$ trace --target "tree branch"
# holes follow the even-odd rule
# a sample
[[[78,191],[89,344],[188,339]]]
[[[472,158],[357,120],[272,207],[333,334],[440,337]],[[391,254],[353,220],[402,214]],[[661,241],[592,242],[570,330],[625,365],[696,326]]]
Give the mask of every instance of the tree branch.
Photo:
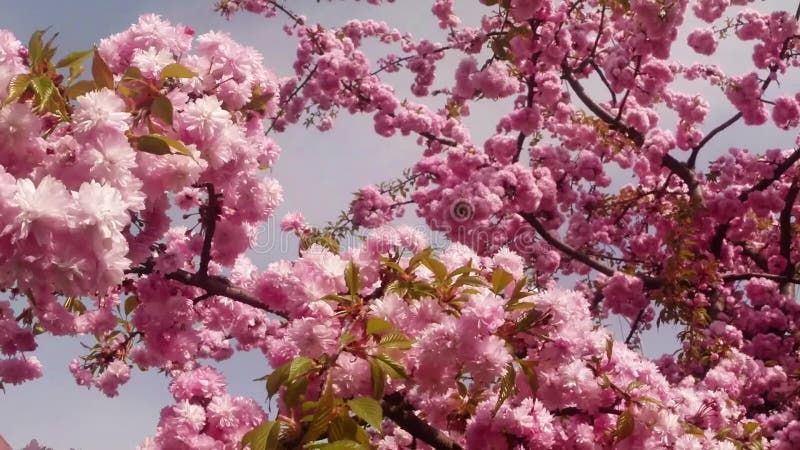
[[[568,256],[590,267],[607,276],[612,276],[616,271],[612,268],[594,259],[582,252],[561,241],[551,234],[538,219],[535,215],[531,213],[519,212],[518,214],[529,224],[533,227],[536,232],[549,244]],[[659,280],[643,274],[636,274],[644,283],[645,287],[649,289],[656,289],[662,286],[663,283]]]
[[[382,406],[384,415],[393,421],[401,428],[413,436],[431,446],[437,450],[462,450],[463,448],[450,437],[418,417],[414,412],[413,406],[410,405],[398,391],[383,397]]]
[[[631,328],[624,342],[628,346],[636,333],[639,325],[644,316],[646,308],[642,308],[637,315],[631,325]]]
[[[534,91],[533,91],[535,84],[535,74],[533,74],[527,79],[526,86],[527,84],[526,107],[530,108],[533,104]],[[526,136],[522,131],[520,131],[517,138],[517,144],[516,142],[517,149],[516,153],[512,160],[512,163],[518,163],[523,147]]]
[[[731,274],[723,275],[722,278],[723,282],[743,281],[755,278],[762,278],[782,283],[800,284],[800,279],[788,277],[781,275],[766,273],[759,273],[747,272],[745,273]]]
[[[744,191],[737,197],[739,201],[743,202],[747,200],[750,194],[757,191],[763,191],[776,181],[800,159],[800,147],[797,147],[789,157],[778,165],[775,170],[772,177],[760,181],[750,188]],[[711,241],[710,245],[710,249],[713,255],[717,258],[720,256],[725,237],[730,226],[729,222],[717,225],[714,236]]]
[[[643,135],[633,128],[625,125],[596,103],[585,91],[582,85],[572,76],[572,72],[565,62],[562,66],[563,77],[567,82],[581,101],[591,112],[608,125],[610,129],[620,133],[629,139],[636,145],[640,147],[643,146],[645,140]],[[687,186],[690,196],[694,199],[699,199],[698,184],[692,170],[686,165],[682,163],[669,154],[665,154],[662,159],[662,164],[680,178]]]
[[[794,273],[794,265],[791,260],[791,251],[793,234],[791,221],[794,205],[797,199],[800,188],[796,177],[792,183],[787,193],[784,207],[779,216],[780,232],[780,252],[786,263],[786,266],[782,274],[784,277],[791,278]],[[786,295],[786,289],[790,284],[784,280],[780,285],[781,292]]]
[[[212,183],[208,183],[202,186],[207,189],[208,197],[208,201],[206,206],[202,212],[203,227],[205,231],[204,236],[204,241],[202,249],[198,271],[198,275],[205,277],[208,272],[208,268],[211,258],[210,254],[213,237],[215,232],[216,224],[220,211],[218,202],[218,198]]]
[[[568,256],[598,271],[607,276],[611,276],[615,273],[614,269],[601,263],[554,237],[544,226],[533,213],[518,212],[518,214],[529,224],[533,227],[536,232],[549,244]]]
[[[265,305],[252,293],[244,289],[234,286],[224,277],[195,274],[180,269],[175,272],[165,275],[166,278],[172,280],[191,286],[203,289],[208,294],[215,296],[222,296],[274,315],[287,319],[287,313],[278,311],[273,311]]]

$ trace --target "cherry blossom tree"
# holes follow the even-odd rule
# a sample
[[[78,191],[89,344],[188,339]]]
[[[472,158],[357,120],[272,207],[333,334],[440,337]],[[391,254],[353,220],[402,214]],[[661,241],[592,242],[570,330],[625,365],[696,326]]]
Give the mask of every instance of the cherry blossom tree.
[[[463,25],[453,0],[424,2],[443,31],[440,43],[418,38],[380,21],[350,21],[336,28],[310,23],[291,4],[267,0],[223,0],[216,5],[221,14],[261,13],[298,42],[292,77],[278,78],[261,55],[219,31],[196,36],[193,30],[150,14],[91,49],[57,57],[51,36],[37,30],[26,44],[0,30],[0,282],[7,295],[0,303],[0,382],[7,388],[43,375],[34,351],[38,334],[95,336],[96,344],[69,366],[77,382],[114,396],[136,369],[166,372],[175,402],[162,410],[158,427],[141,449],[414,449],[595,449],[791,449],[800,447],[800,307],[795,301],[800,245],[797,238],[800,147],[719,148],[719,136],[739,122],[764,135],[796,132],[800,119],[800,95],[790,90],[800,47],[800,8],[762,12],[749,0],[483,0],[485,13],[478,26]],[[264,172],[279,158],[278,135],[293,126],[331,128],[346,114],[371,116],[380,137],[411,136],[423,153],[418,162],[394,180],[361,188],[341,217],[325,226],[312,226],[297,212],[283,218],[280,229],[299,238],[300,256],[260,268],[244,254],[253,246],[256,231],[282,201],[281,186]],[[229,395],[223,375],[203,362],[254,349],[263,352],[270,370],[261,379],[271,403]],[[665,323],[680,325],[680,351],[652,362],[639,352],[640,331]],[[751,56],[736,72],[676,58],[674,48],[683,43],[707,61],[726,42]],[[453,244],[435,252],[419,230],[392,222],[409,209]],[[484,142],[473,141],[469,115],[487,105],[504,106]],[[631,331],[619,340],[601,324],[611,315],[628,319]],[[720,124],[708,119],[712,107],[731,114]],[[363,236],[361,246],[342,248],[345,236]],[[410,87],[397,84],[397,72],[410,75]],[[448,74],[443,59],[454,58],[458,69]],[[384,49],[377,58],[365,47]]]

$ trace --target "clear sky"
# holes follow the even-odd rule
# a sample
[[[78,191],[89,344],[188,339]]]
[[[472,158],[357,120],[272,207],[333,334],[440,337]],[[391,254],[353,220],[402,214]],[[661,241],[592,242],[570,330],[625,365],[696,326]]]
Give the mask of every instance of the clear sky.
[[[119,398],[108,399],[96,390],[87,390],[76,385],[67,369],[68,361],[81,353],[80,340],[41,336],[36,354],[44,365],[45,375],[42,379],[19,386],[7,386],[5,394],[0,393],[0,434],[16,449],[34,438],[55,449],[132,449],[146,436],[154,433],[160,409],[171,402],[165,377],[155,372],[133,373],[132,380],[121,388]],[[278,220],[289,209],[302,211],[312,223],[321,224],[336,217],[351,199],[351,193],[363,185],[393,178],[417,159],[421,153],[411,138],[382,139],[373,134],[371,117],[357,117],[338,121],[333,131],[324,134],[300,128],[278,136],[283,152],[272,173],[284,187],[285,203],[275,216]],[[110,0],[41,0],[19,1],[0,0],[0,28],[10,29],[25,43],[33,30],[48,27],[60,33],[57,43],[65,52],[89,48],[101,38],[127,28],[141,13],[156,12],[171,21],[191,26],[200,34],[212,29],[227,31],[239,42],[255,47],[264,54],[266,63],[279,75],[290,75],[294,47],[280,31],[280,22],[243,13],[228,22],[213,12],[211,0],[146,0],[132,1]],[[305,0],[293,2],[300,13],[334,26],[352,18],[377,18],[419,36],[434,38],[439,35],[434,18],[427,11],[430,1],[406,0],[377,8],[362,2],[317,2]],[[250,381],[270,371],[260,354],[237,354],[233,359],[221,365],[234,394],[264,399],[263,385]],[[258,265],[297,255],[294,242],[285,247],[272,245],[279,236],[274,220],[267,227],[253,258]],[[492,132],[502,105],[493,105],[476,112],[469,120],[476,143]],[[674,347],[673,329],[647,333],[644,344],[648,354],[658,354]],[[750,53],[723,45],[713,61],[734,73],[744,69],[740,61]],[[720,149],[733,145],[759,144],[763,137],[751,135],[742,125],[717,142]],[[480,8],[475,0],[456,0],[456,11],[473,24]],[[709,123],[718,123],[730,115],[730,106],[712,110]],[[776,147],[792,145],[793,139],[776,133],[772,138]],[[787,0],[772,0],[758,3],[759,10],[785,4]],[[712,105],[719,104],[720,93],[711,91]],[[448,60],[444,65],[451,74],[454,61]],[[625,184],[631,179],[626,175],[614,183]],[[425,4],[424,11],[415,6]]]

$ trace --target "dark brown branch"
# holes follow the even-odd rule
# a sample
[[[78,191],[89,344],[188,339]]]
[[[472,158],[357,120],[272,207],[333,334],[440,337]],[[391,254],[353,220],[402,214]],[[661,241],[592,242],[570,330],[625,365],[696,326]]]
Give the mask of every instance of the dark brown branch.
[[[611,116],[611,114],[596,103],[586,92],[583,87],[572,75],[571,69],[564,63],[562,66],[563,77],[578,97],[587,108],[600,119],[607,124],[610,129],[618,132],[629,139],[637,146],[641,147],[644,143],[644,136],[639,132],[633,128],[625,125],[620,121]],[[687,166],[668,154],[665,154],[662,159],[662,164],[679,177],[687,185],[691,198],[699,200],[698,184],[692,170]]]
[[[288,9],[283,5],[276,1],[269,1],[269,4],[273,5],[274,7],[282,12],[295,22],[297,25],[302,26],[306,23],[297,15]]]
[[[796,278],[788,277],[781,275],[766,273],[738,273],[736,274],[728,274],[722,276],[722,282],[728,282],[743,281],[758,278],[762,278],[782,283],[800,284],[800,279]]]
[[[415,438],[422,441],[438,450],[462,450],[463,448],[451,438],[441,431],[433,427],[415,414],[413,408],[404,398],[402,394],[397,392],[384,396],[382,406],[384,415]]]
[[[527,80],[526,84],[527,86],[526,107],[529,108],[533,105],[534,90],[535,84],[535,74],[532,74]],[[516,144],[517,150],[515,155],[512,160],[512,163],[518,163],[523,147],[526,136],[521,130],[518,135]]]
[[[738,198],[741,201],[746,201],[751,193],[757,191],[762,191],[769,187],[772,183],[776,181],[800,159],[800,146],[785,160],[778,165],[775,170],[772,177],[760,181],[751,188],[741,193]]]
[[[791,259],[792,236],[793,237],[791,218],[794,206],[800,191],[797,178],[795,178],[790,186],[785,200],[785,204],[779,216],[780,234],[780,253],[786,262],[786,266],[782,274],[784,277],[791,278],[794,273],[794,265]],[[790,284],[785,281],[780,283],[781,292],[787,295],[786,289]]]
[[[566,407],[552,411],[552,414],[557,417],[571,416],[580,415],[592,415],[587,411],[583,410],[576,407]],[[611,407],[600,407],[597,412],[604,414],[621,415],[624,411]]]
[[[631,140],[638,146],[642,146],[644,142],[644,136],[636,130],[630,127],[626,126],[620,121],[615,120],[610,114],[591,99],[582,86],[572,75],[572,70],[564,63],[562,66],[563,77],[567,82],[578,97],[589,110],[609,126],[609,128],[620,133]]]
[[[277,316],[286,319],[287,315],[285,312],[273,311],[265,305],[252,293],[244,289],[234,286],[226,278],[217,276],[203,276],[191,273],[184,270],[179,270],[164,276],[168,279],[205,290],[207,295],[216,296],[222,296],[238,302]]]
[[[293,91],[288,97],[280,99],[280,108],[276,115],[272,119],[270,125],[264,134],[267,135],[273,130],[277,122],[285,113],[289,102],[297,96],[297,95],[306,85],[316,73],[318,67],[316,64],[309,72],[303,80]]]
[[[595,260],[578,250],[559,240],[550,233],[538,219],[535,215],[531,213],[519,212],[518,214],[529,224],[533,227],[536,232],[549,244],[568,256],[590,267],[607,276],[611,276],[615,273],[614,269]]]
[[[755,263],[757,267],[758,267],[764,271],[768,271],[768,263],[766,258],[761,254],[749,247],[743,242],[735,242],[736,245],[742,248],[742,253]]]
[[[202,212],[202,219],[204,231],[204,239],[198,271],[198,275],[202,276],[206,276],[208,272],[208,267],[212,256],[210,256],[212,243],[216,227],[216,222],[219,216],[220,210],[216,193],[213,184],[209,183],[202,186],[207,189],[208,197],[207,205]]]
[[[750,188],[744,191],[738,196],[738,200],[742,202],[746,201],[751,193],[764,190],[774,183],[800,159],[800,148],[797,148],[789,157],[778,165],[775,170],[772,177],[760,181]],[[730,227],[730,222],[717,225],[714,236],[711,241],[710,246],[711,253],[718,258],[720,256],[725,237]]]
[[[742,116],[742,112],[739,112],[712,130],[693,148],[687,163],[688,167],[695,167],[697,157],[701,149],[712,139],[718,134],[737,122]]]
[[[531,213],[519,212],[518,214],[529,224],[533,227],[536,232],[549,244],[568,256],[590,267],[607,276],[612,276],[616,271],[612,268],[600,262],[593,259],[586,254],[576,249],[561,241],[551,234],[538,219],[535,215]],[[643,274],[635,274],[644,282],[644,286],[649,289],[656,289],[662,286],[663,283],[659,280]]]
[[[638,327],[642,320],[643,319],[646,308],[642,308],[637,315],[631,325],[631,328],[625,340],[625,344],[628,346],[635,335],[638,330]]]

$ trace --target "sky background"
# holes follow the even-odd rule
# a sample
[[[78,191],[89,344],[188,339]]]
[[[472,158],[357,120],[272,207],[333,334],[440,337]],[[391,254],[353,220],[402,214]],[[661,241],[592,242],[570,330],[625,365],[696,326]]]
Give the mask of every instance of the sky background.
[[[44,378],[18,386],[7,386],[5,394],[0,393],[0,434],[17,450],[34,438],[57,450],[72,448],[86,450],[133,449],[143,438],[154,433],[160,409],[173,401],[167,390],[168,378],[153,371],[144,373],[134,371],[130,382],[121,387],[119,396],[110,400],[99,392],[77,386],[67,368],[70,360],[83,352],[80,343],[92,340],[39,336],[36,354],[44,365]],[[336,218],[351,200],[353,191],[367,184],[395,178],[421,156],[413,138],[382,139],[373,133],[371,117],[342,117],[330,133],[297,127],[276,137],[284,152],[271,173],[284,187],[284,205],[266,227],[251,258],[261,267],[272,261],[296,257],[296,243],[291,238],[278,241],[277,220],[290,210],[302,211],[311,223],[319,225]],[[193,27],[199,35],[213,29],[229,32],[238,42],[257,48],[265,56],[265,64],[281,76],[290,75],[295,45],[281,32],[279,20],[269,20],[250,14],[240,14],[228,21],[214,13],[212,0],[142,0],[16,1],[0,0],[0,28],[11,30],[24,43],[34,30],[48,27],[60,33],[56,43],[64,52],[90,48],[102,38],[125,29],[143,13],[156,12],[169,20]],[[292,1],[294,10],[326,25],[339,25],[353,18],[383,20],[415,36],[442,40],[434,18],[428,11],[430,1],[408,0],[376,7],[360,2],[317,2],[313,0]],[[232,393],[262,400],[266,396],[262,384],[251,381],[270,371],[261,353],[237,353],[232,359],[219,365],[227,378]],[[715,140],[701,159],[706,161],[731,146],[762,146],[767,137],[771,148],[787,148],[794,145],[794,138],[771,127],[760,127],[757,134],[740,124]],[[492,133],[505,104],[490,104],[474,111],[468,121],[474,142],[481,142]],[[750,48],[723,43],[712,61],[735,75],[753,66],[749,60]],[[733,113],[719,91],[685,82],[686,92],[704,92],[713,106],[707,124],[718,124]],[[674,350],[674,328],[646,333],[643,348],[651,356]],[[456,11],[467,24],[476,24],[483,9],[476,0],[456,0]],[[758,9],[769,10],[781,6],[794,10],[794,1],[772,0],[755,4]],[[436,85],[444,85],[459,60],[447,58],[440,67],[445,79]],[[678,49],[677,56],[684,62],[702,61],[697,54]],[[615,171],[615,187],[631,182],[630,174]],[[796,92],[797,84],[782,83],[780,92]],[[610,324],[618,333],[625,332],[625,326],[612,320]],[[419,220],[409,216],[404,221],[420,225]]]

